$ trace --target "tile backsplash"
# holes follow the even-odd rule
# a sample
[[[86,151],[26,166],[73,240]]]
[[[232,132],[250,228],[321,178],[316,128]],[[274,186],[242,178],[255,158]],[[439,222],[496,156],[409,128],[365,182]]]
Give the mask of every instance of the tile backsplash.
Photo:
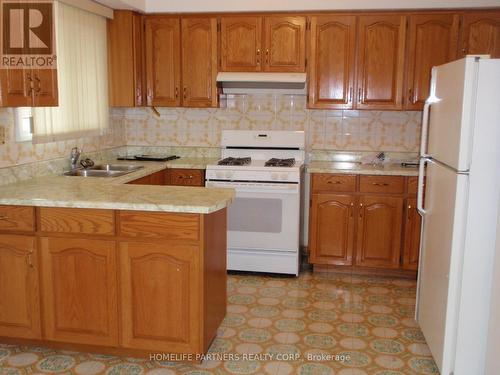
[[[126,131],[127,144],[141,146],[190,146],[213,147],[219,146],[222,129],[267,130],[306,130],[308,150],[388,151],[405,152],[414,152],[418,150],[421,124],[421,112],[386,111],[324,110],[307,110],[305,96],[281,95],[237,95],[221,99],[221,108],[215,109],[159,108],[160,118],[147,108],[133,108],[121,110]]]
[[[107,133],[101,136],[36,145],[26,142],[16,143],[15,137],[13,108],[0,109],[0,128],[5,128],[5,143],[0,145],[0,168],[23,164],[40,162],[67,157],[72,147],[78,146],[83,148],[85,153],[93,153],[123,146],[186,147],[198,147],[211,148],[220,146],[221,130],[227,129],[284,130],[302,130],[306,132],[308,150],[379,151],[404,152],[418,152],[421,122],[421,112],[388,111],[314,110],[306,109],[306,96],[282,95],[235,95],[221,98],[221,109],[159,108],[159,118],[150,108],[118,108],[110,110],[110,127]]]

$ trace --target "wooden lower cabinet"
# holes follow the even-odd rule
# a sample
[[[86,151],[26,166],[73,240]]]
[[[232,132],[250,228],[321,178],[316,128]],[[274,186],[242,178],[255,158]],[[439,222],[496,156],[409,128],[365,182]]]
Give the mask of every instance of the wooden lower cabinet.
[[[357,238],[356,265],[370,267],[395,268],[399,267],[402,222],[403,206],[403,198],[375,196],[360,196]]]
[[[354,209],[357,198],[351,195],[329,194],[314,195],[312,199],[310,242],[311,256],[312,263],[316,263],[340,265],[352,265],[354,242]]]
[[[35,245],[35,236],[0,235],[0,337],[16,337],[28,339],[41,339],[41,332],[38,279],[39,275],[38,257]]]
[[[84,239],[41,237],[42,286],[44,317],[45,339],[53,341],[95,345],[116,346],[118,342],[118,325],[117,288],[116,271],[117,267],[115,242],[111,241]]]
[[[422,219],[416,208],[417,202],[416,198],[407,198],[405,211],[406,215],[403,255],[403,269],[416,270],[418,269],[420,245],[420,238]]]
[[[165,174],[165,170],[162,170],[140,178],[129,182],[126,184],[147,185],[165,185],[166,179]]]
[[[129,348],[137,348],[159,352],[199,352],[199,337],[200,291],[198,246],[186,244],[173,245],[151,244],[132,242],[121,242],[120,246],[120,283],[122,331],[122,346]]]
[[[418,266],[420,239],[421,219],[416,209],[416,177],[369,175],[353,175],[321,173],[311,175],[311,193],[309,223],[309,245],[310,261],[317,270],[335,269],[353,272],[397,275],[414,277]]]

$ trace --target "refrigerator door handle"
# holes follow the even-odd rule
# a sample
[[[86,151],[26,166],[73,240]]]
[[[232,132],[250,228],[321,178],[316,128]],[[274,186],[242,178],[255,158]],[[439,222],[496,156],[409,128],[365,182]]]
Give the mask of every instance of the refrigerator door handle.
[[[421,157],[419,161],[419,174],[418,178],[417,199],[417,209],[421,216],[425,216],[426,212],[423,206],[424,192],[425,169],[425,165],[426,163],[431,161],[431,159],[427,157]]]
[[[432,103],[428,101],[426,101],[424,105],[423,111],[422,124],[421,143],[420,148],[420,155],[423,157],[428,156],[427,153],[428,132],[429,128],[429,117],[430,107]]]

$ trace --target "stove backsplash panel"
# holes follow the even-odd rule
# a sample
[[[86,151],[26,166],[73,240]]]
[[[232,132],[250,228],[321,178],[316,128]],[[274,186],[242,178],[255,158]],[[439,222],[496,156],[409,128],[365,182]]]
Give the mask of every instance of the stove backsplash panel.
[[[417,152],[419,147],[421,124],[421,112],[409,111],[367,111],[345,110],[310,110],[306,108],[306,97],[293,95],[268,95],[235,95],[221,97],[221,108],[213,109],[159,108],[159,118],[150,108],[134,108],[115,110],[115,112],[122,111],[128,145],[143,146],[182,146],[219,147],[221,131],[225,129],[258,130],[306,130],[308,150],[382,151],[409,152]]]

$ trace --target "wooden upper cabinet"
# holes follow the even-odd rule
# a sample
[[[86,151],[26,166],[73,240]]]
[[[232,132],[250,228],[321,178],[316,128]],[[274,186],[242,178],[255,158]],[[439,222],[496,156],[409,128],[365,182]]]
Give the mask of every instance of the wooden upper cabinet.
[[[400,253],[402,232],[403,198],[376,196],[361,196],[359,208],[357,236],[356,265],[370,267],[395,268],[399,268]]]
[[[500,58],[500,11],[493,11],[489,12],[466,13],[463,18],[463,25],[461,49],[462,55],[473,54],[489,54],[493,58]]]
[[[34,83],[33,94],[33,107],[47,107],[58,106],[58,92],[57,69],[38,69],[36,70],[32,70],[32,75]]]
[[[311,262],[315,264],[351,265],[352,261],[354,244],[354,235],[355,211],[354,202],[356,198],[354,196],[333,194],[316,194],[312,196],[311,214],[310,237],[310,244]]]
[[[144,27],[144,16],[128,10],[115,10],[113,19],[107,19],[108,64],[109,94],[109,105],[112,107],[128,107],[141,106],[145,105],[144,90],[144,62],[143,43],[144,35],[143,31]]]
[[[405,99],[405,108],[411,110],[418,110],[422,109],[425,101],[429,95],[431,71],[432,67],[440,65],[455,60],[457,56],[459,25],[459,15],[455,14],[437,13],[439,14],[422,14],[409,16],[409,37],[407,75]]]
[[[180,89],[181,85],[180,44],[180,22],[179,18],[175,18],[160,16],[148,16],[145,20],[145,42],[146,66],[147,106],[181,106],[181,101]]]
[[[44,332],[46,340],[95,345],[105,345],[116,346],[118,342],[118,317],[116,268],[117,266],[115,244],[113,241],[107,241],[84,239],[58,238],[48,238],[44,237],[40,240],[41,246],[44,324]]]
[[[406,16],[394,14],[395,15],[368,15],[359,17],[359,44],[357,72],[357,109],[387,109],[398,110],[402,109],[402,100],[404,65],[405,49]]]
[[[216,84],[217,68],[217,22],[216,18],[193,18],[187,17],[182,19],[182,67],[183,77],[182,100],[183,106],[192,107],[217,107],[217,89]]]
[[[271,72],[305,72],[305,41],[306,21],[306,17],[295,17],[280,16],[276,17],[264,17],[264,38],[265,42],[264,61],[264,70]]]
[[[328,109],[353,109],[353,95],[355,64],[356,16],[337,16],[311,17],[309,81],[309,99],[308,104],[309,108]]]
[[[261,70],[262,52],[262,17],[243,17],[234,16],[230,17],[221,17],[221,32],[220,36],[221,40],[221,71],[244,71],[248,72]]]
[[[58,105],[58,94],[57,73],[57,69],[35,69],[31,70],[15,69],[0,69],[0,107],[49,107]]]
[[[26,338],[31,339],[41,339],[40,309],[39,302],[39,285],[38,281],[39,273],[37,252],[35,247],[36,237],[24,236],[0,235],[0,337]]]

